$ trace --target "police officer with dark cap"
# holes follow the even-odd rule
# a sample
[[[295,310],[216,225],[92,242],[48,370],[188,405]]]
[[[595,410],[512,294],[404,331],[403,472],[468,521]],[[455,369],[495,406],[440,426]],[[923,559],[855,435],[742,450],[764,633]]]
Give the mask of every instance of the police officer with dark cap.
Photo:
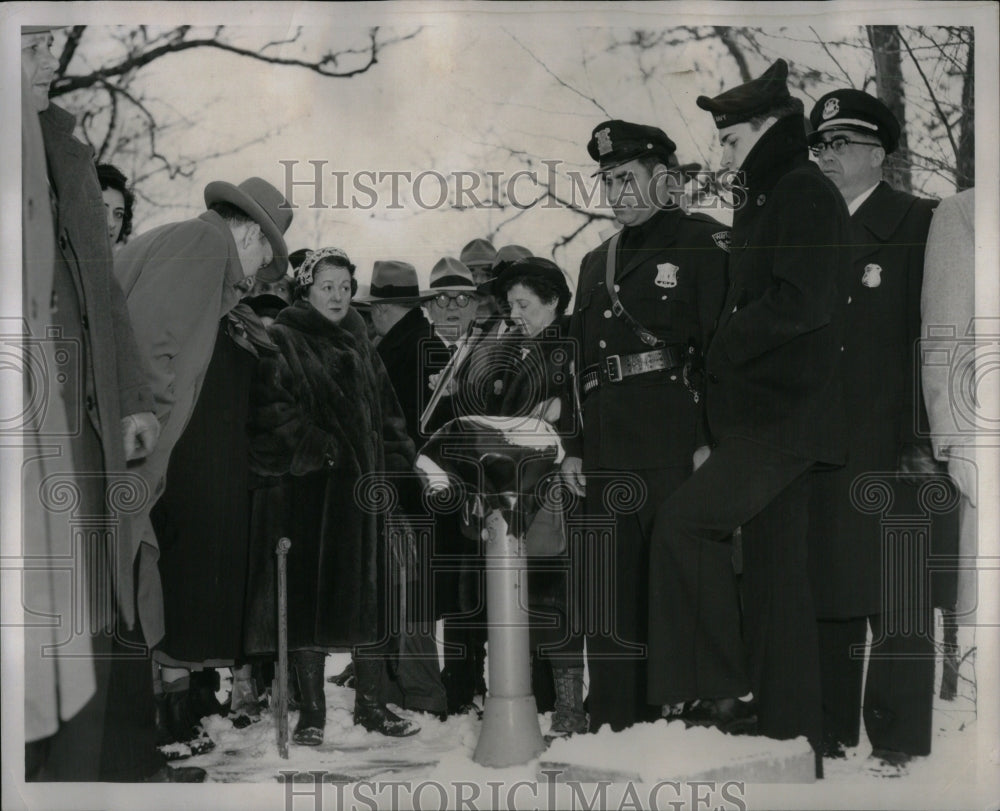
[[[844,748],[858,745],[862,707],[876,771],[897,775],[909,758],[930,753],[935,660],[932,599],[924,586],[906,590],[906,603],[892,604],[894,586],[904,582],[928,584],[926,548],[922,552],[913,539],[883,539],[884,514],[858,508],[852,489],[859,480],[891,490],[895,509],[920,514],[916,488],[900,472],[927,471],[920,481],[931,483],[935,474],[929,445],[918,437],[917,415],[922,407],[914,354],[920,334],[920,302],[925,244],[935,203],[892,188],[882,178],[883,163],[899,142],[900,124],[884,102],[858,89],[840,89],[822,96],[811,111],[810,147],[822,172],[836,185],[849,209],[854,261],[841,268],[841,295],[848,311],[842,350],[845,398],[849,419],[847,467],[813,473],[809,523],[809,558],[818,622],[826,756],[844,757]],[[931,516],[932,547],[948,536],[948,516]],[[869,626],[874,640],[868,659],[867,679],[863,693],[865,639]]]
[[[659,507],[653,532],[650,575],[650,701],[672,706],[687,723],[716,726],[728,732],[757,732],[775,738],[807,737],[818,752],[821,735],[818,652],[806,558],[808,471],[818,463],[844,463],[844,416],[839,369],[842,345],[839,279],[849,260],[847,211],[835,187],[809,159],[801,103],[790,96],[786,83],[787,65],[780,60],[760,77],[714,98],[698,97],[697,104],[713,114],[723,148],[722,168],[738,171],[742,204],[734,213],[729,259],[729,288],[719,323],[706,357],[708,427],[715,444],[706,462]],[[729,536],[739,526],[743,534],[742,596],[737,594]]]
[[[703,431],[703,391],[699,385],[702,356],[720,312],[725,292],[727,229],[708,216],[684,214],[675,198],[683,183],[672,140],[657,128],[613,119],[596,126],[588,145],[589,154],[597,161],[620,231],[589,254],[582,261],[569,333],[577,345],[576,388],[562,410],[562,427],[568,435],[562,476],[583,499],[584,520],[590,527],[598,520],[608,528],[607,535],[573,541],[586,543],[583,596],[590,680],[588,704],[592,732],[608,723],[615,731],[659,716],[659,708],[647,706],[648,554],[655,507],[691,474],[697,450],[708,444]]]

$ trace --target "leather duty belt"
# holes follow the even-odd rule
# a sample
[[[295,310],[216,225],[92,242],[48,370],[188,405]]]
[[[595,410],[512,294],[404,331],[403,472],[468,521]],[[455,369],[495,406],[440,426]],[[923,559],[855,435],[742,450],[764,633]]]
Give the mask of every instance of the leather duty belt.
[[[664,348],[647,352],[624,355],[608,355],[603,364],[595,364],[585,369],[581,376],[582,391],[585,396],[601,385],[606,383],[615,384],[626,378],[651,372],[682,367],[691,357],[684,346],[669,346]]]

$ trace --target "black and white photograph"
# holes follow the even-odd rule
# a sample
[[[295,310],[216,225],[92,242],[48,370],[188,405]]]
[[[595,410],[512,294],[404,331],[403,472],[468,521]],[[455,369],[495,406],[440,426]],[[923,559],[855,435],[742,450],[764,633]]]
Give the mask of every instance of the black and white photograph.
[[[0,133],[0,567],[2,578],[3,809],[383,809],[1000,809],[1000,453],[1000,3],[973,2],[398,2],[11,2],[0,8],[4,71]]]

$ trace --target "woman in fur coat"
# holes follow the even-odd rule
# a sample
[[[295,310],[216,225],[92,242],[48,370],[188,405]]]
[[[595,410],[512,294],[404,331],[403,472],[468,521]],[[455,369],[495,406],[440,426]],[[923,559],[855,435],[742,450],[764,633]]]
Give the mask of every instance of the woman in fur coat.
[[[415,456],[401,410],[382,363],[366,335],[364,322],[349,305],[356,288],[353,265],[341,249],[327,248],[312,252],[295,272],[296,302],[279,313],[268,332],[281,354],[259,362],[251,424],[251,466],[262,479],[254,497],[246,647],[249,653],[276,650],[276,607],[275,546],[279,538],[288,536],[288,648],[301,693],[301,713],[292,739],[303,745],[320,745],[325,725],[323,668],[326,652],[353,647],[356,670],[355,723],[388,736],[415,734],[419,728],[389,711],[376,697],[382,662],[380,646],[385,638],[387,567],[384,511],[375,510],[370,492],[380,472],[410,470]]]

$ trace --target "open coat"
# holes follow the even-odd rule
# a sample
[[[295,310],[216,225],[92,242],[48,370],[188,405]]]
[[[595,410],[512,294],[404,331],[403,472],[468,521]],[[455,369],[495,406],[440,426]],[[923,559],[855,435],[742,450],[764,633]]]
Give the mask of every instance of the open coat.
[[[290,649],[336,649],[380,641],[384,631],[387,574],[384,519],[391,506],[380,499],[380,473],[411,469],[414,451],[396,395],[359,315],[352,311],[336,325],[304,300],[281,312],[268,331],[281,354],[260,360],[252,395],[251,436],[251,466],[261,480],[253,499],[246,647],[248,653],[274,651],[276,646],[276,604],[275,547],[282,535],[292,540],[288,559],[288,636]]]

